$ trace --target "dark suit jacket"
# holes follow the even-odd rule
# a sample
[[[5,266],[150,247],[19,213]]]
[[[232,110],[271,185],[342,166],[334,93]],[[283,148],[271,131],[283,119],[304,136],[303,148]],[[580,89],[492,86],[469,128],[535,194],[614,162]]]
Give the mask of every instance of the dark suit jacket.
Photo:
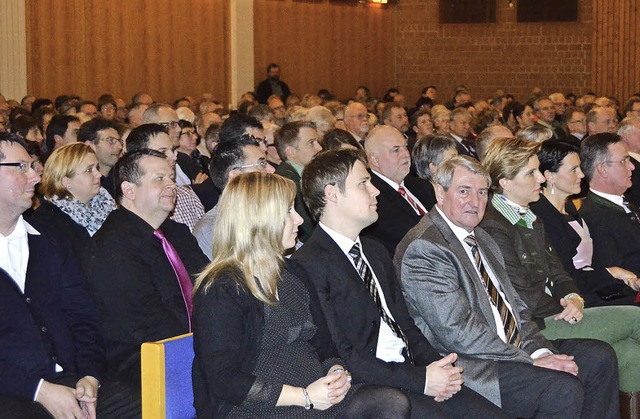
[[[628,201],[633,204],[636,208],[640,208],[640,163],[636,159],[632,157],[631,160],[634,166],[634,169],[632,173],[632,186],[625,192],[625,196]]]
[[[390,259],[384,248],[378,242],[361,238],[364,253],[379,282],[392,315],[407,337],[416,366],[409,362],[399,363],[382,361],[375,357],[381,318],[377,307],[372,299],[366,286],[348,258],[334,241],[321,227],[317,227],[311,237],[292,257],[292,262],[297,263],[314,285],[334,342],[341,356],[346,362],[355,380],[365,382],[404,388],[423,395],[426,375],[425,366],[442,357],[431,346],[416,326],[409,315],[399,284],[396,279]]]
[[[499,246],[505,261],[507,272],[513,286],[532,313],[533,318],[540,328],[544,328],[544,318],[559,313],[563,310],[559,300],[570,293],[579,293],[579,289],[573,280],[564,269],[551,243],[546,236],[543,223],[539,218],[533,223],[533,229],[518,225],[513,225],[489,203],[483,220],[480,225],[493,239]],[[550,288],[552,295],[548,295],[545,291],[545,286]]]
[[[70,243],[74,253],[86,273],[86,264],[89,259],[90,253],[91,237],[86,229],[82,226],[78,224],[68,215],[55,205],[44,199],[42,199],[39,206],[33,213],[31,218],[52,229],[58,237],[65,239]]]
[[[459,355],[457,365],[464,368],[465,384],[500,407],[501,402],[497,368],[493,361],[522,362],[532,364],[531,354],[541,348],[555,349],[540,333],[535,323],[531,321],[529,311],[509,281],[500,249],[487,233],[480,228],[474,230],[479,249],[499,282],[506,299],[512,307],[519,329],[522,342],[520,348],[507,344],[499,338],[488,297],[474,264],[455,235],[434,207],[406,236],[399,245],[394,260],[395,267],[401,280],[409,311],[418,326],[437,351],[444,353],[455,352]]]
[[[287,162],[282,162],[277,168],[275,173],[292,180],[295,182],[297,190],[294,204],[296,212],[303,218],[303,224],[299,226],[299,230],[298,239],[304,243],[310,237],[313,230],[317,223],[312,217],[304,201],[301,188],[301,177],[292,165]]]
[[[380,192],[377,201],[378,219],[375,223],[363,230],[362,235],[374,238],[380,241],[387,249],[390,255],[394,254],[397,245],[404,236],[411,228],[417,224],[421,217],[416,212],[412,206],[393,188],[382,179],[374,173],[370,171],[371,177],[371,182]],[[421,184],[422,180],[409,176],[404,179],[405,188],[411,192],[422,203],[425,208],[431,200],[424,191],[424,187]]]
[[[571,201],[567,202],[569,216],[562,215],[542,194],[539,201],[531,204],[531,208],[543,223],[546,234],[553,246],[565,270],[575,281],[580,291],[580,295],[584,298],[588,307],[615,304],[625,304],[632,303],[636,293],[622,282],[614,278],[602,267],[590,270],[576,269],[573,262],[573,258],[577,252],[577,248],[581,241],[580,235],[569,225],[567,216],[575,220],[580,219]],[[580,221],[586,224],[585,220]]]
[[[153,234],[153,228],[135,214],[122,207],[110,214],[101,228],[93,237],[88,279],[90,291],[96,303],[104,330],[109,372],[135,379],[139,376],[139,366],[140,346],[143,342],[154,341],[186,333],[190,330],[187,313],[177,278],[159,240]],[[205,267],[208,261],[186,226],[168,219],[159,227],[177,251],[188,272],[194,277]]]
[[[623,208],[607,200],[589,192],[582,205],[579,212],[588,224],[594,245],[594,258],[593,263],[595,267],[601,267],[618,266],[640,275],[640,225],[633,215],[625,212]]]
[[[267,100],[273,93],[270,79],[264,79],[256,88],[256,97],[257,101],[261,104],[267,104]],[[279,82],[282,92],[282,96],[281,98],[282,102],[286,104],[286,100],[290,94],[289,86],[284,82],[280,80]]]
[[[475,146],[471,147],[470,146],[471,150],[468,150],[466,146],[461,143],[455,138],[453,136],[449,135],[450,138],[455,142],[458,153],[458,154],[468,156],[473,158],[477,160],[478,158]],[[468,141],[472,141],[474,140],[466,139]]]
[[[74,375],[79,378],[89,375],[101,380],[104,372],[104,354],[95,308],[86,290],[85,279],[68,243],[55,236],[53,232],[33,220],[28,221],[41,235],[28,235],[29,253],[24,295],[13,280],[4,270],[0,269],[0,394],[26,398],[32,400],[41,377],[47,380],[59,375]],[[55,373],[55,363],[64,369],[63,373]]]

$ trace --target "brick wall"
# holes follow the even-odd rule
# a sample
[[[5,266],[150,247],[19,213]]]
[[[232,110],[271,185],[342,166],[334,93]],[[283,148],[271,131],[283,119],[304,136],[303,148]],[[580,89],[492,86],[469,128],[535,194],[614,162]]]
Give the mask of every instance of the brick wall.
[[[439,24],[439,0],[401,0],[397,7],[397,84],[401,92],[407,96],[409,103],[414,103],[424,86],[432,84],[438,87],[439,101],[443,102],[450,98],[456,85],[465,84],[469,89],[474,99],[490,97],[499,88],[513,94],[521,101],[527,100],[533,87],[538,86],[546,93],[558,91],[582,94],[591,90],[592,10],[591,0],[579,0],[579,23],[516,23],[516,8],[509,8],[507,0],[497,0],[497,24]]]

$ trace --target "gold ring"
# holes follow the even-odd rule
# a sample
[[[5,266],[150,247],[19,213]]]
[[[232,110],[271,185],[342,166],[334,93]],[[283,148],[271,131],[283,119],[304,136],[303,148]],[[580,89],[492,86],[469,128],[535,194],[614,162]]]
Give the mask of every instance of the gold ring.
[[[573,321],[578,322],[578,320],[574,315],[572,318]]]

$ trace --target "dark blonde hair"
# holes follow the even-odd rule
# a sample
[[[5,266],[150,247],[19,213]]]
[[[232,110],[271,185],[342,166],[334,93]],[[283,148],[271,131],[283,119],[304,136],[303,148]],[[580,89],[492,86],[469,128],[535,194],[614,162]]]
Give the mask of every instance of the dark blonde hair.
[[[540,147],[540,143],[532,142],[515,138],[496,138],[490,142],[485,151],[482,164],[489,173],[492,181],[492,190],[496,193],[502,193],[502,188],[498,182],[503,179],[513,180],[520,170],[528,164],[530,157],[537,155]]]
[[[44,197],[48,199],[55,195],[59,198],[68,198],[72,196],[70,192],[63,186],[62,180],[66,177],[70,178],[74,176],[78,168],[87,155],[95,153],[91,147],[85,143],[75,142],[61,147],[54,150],[47,160],[45,165],[41,183],[40,190]]]
[[[225,188],[218,204],[219,212],[214,226],[213,255],[212,261],[196,280],[195,292],[205,292],[222,272],[239,273],[234,279],[259,300],[270,305],[277,301],[277,287],[282,269],[284,248],[282,242],[285,220],[296,194],[295,182],[277,175],[259,172],[251,172],[233,177]]]

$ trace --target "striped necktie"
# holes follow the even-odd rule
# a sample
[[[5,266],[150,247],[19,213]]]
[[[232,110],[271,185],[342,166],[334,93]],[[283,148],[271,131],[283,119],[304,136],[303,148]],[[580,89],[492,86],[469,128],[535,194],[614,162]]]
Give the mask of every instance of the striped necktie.
[[[355,263],[356,269],[366,285],[371,296],[380,313],[381,317],[390,328],[404,343],[408,357],[411,363],[414,363],[413,359],[406,336],[394,319],[390,317],[384,309],[370,268],[362,256],[359,243],[355,243],[349,252],[349,254]]]
[[[474,235],[469,235],[464,240],[466,244],[470,246],[473,255],[475,259],[475,263],[481,275],[485,289],[490,298],[493,305],[497,308],[503,325],[507,343],[509,343],[519,347],[520,343],[520,337],[517,324],[513,315],[507,306],[503,298],[498,291],[495,285],[488,275],[481,258],[476,239]]]
[[[398,189],[398,191],[409,203],[418,213],[420,217],[421,217],[425,215],[425,213],[421,207],[417,204],[407,192],[405,188],[401,186]]]

